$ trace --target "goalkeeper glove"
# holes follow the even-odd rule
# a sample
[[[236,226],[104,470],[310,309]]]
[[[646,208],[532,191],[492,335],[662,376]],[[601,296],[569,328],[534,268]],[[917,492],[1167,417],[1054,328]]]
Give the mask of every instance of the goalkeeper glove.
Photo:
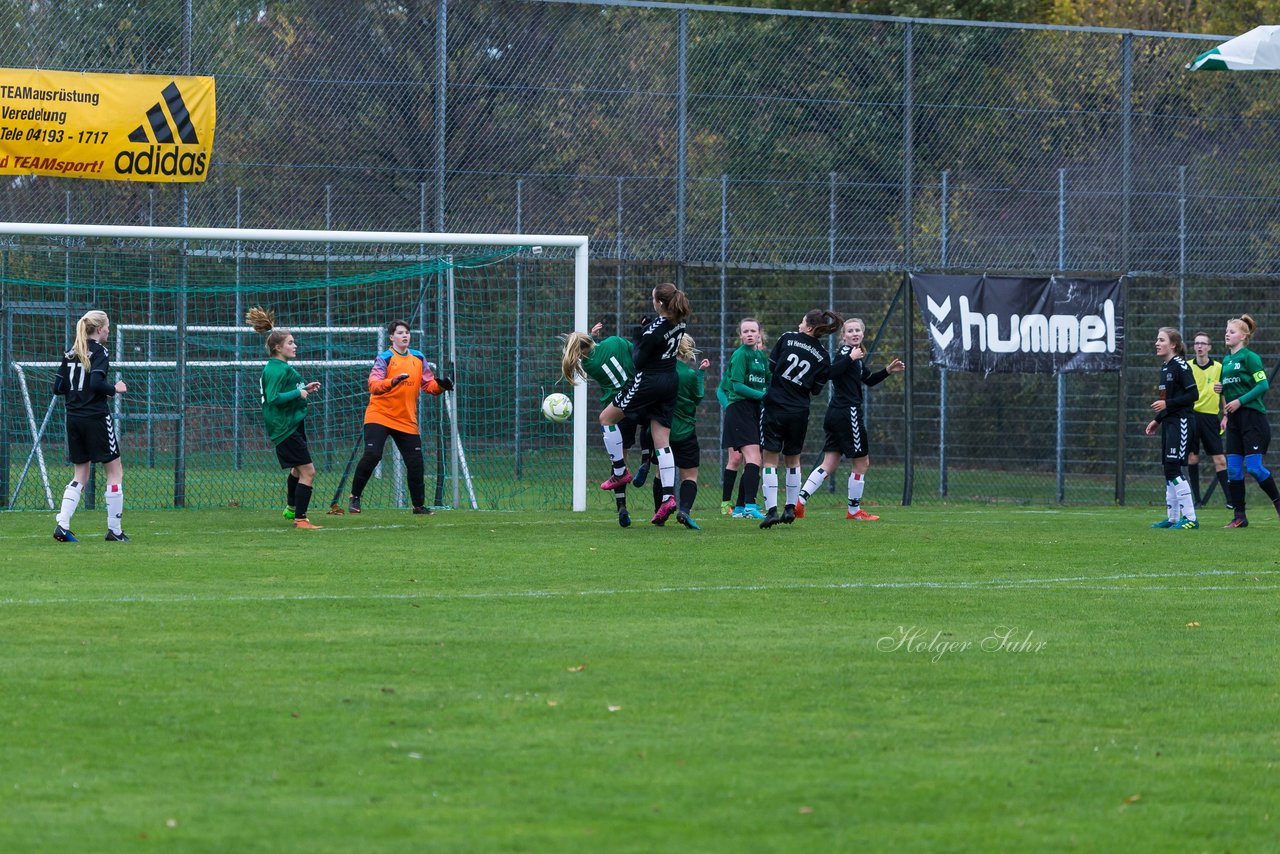
[[[443,391],[452,391],[454,388],[454,383],[452,379],[445,377],[437,377],[436,382]]]
[[[393,388],[397,386],[409,378],[409,373],[402,373],[393,378],[391,382],[391,387]]]

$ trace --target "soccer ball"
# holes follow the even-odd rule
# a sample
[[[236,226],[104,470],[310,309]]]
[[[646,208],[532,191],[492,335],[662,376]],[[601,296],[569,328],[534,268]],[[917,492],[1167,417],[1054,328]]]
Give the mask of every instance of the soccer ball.
[[[569,397],[562,393],[552,393],[545,398],[541,406],[542,413],[547,420],[556,423],[564,423],[572,416],[572,403]]]

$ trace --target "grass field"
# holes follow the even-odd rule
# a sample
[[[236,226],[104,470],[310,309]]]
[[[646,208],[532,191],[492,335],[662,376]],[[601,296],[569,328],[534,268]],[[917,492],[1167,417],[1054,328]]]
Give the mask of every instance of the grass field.
[[[1152,509],[877,506],[881,523],[846,525],[836,497],[820,495],[804,521],[765,533],[752,524],[704,515],[704,530],[618,528],[611,514],[446,512],[427,519],[388,510],[321,520],[325,530],[299,533],[268,511],[126,512],[130,544],[104,544],[102,510],[78,514],[78,545],[55,544],[50,514],[0,514],[3,705],[0,710],[0,851],[33,851],[397,851],[1274,850],[1280,846],[1280,813],[1273,794],[1279,756],[1280,522],[1257,507],[1250,529],[1223,531],[1224,511],[1206,511],[1201,531],[1151,531]]]

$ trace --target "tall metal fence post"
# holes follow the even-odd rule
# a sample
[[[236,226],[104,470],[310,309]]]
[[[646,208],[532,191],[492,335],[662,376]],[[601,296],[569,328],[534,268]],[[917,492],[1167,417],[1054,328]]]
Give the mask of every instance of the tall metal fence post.
[[[6,280],[8,276],[9,258],[9,249],[0,251],[0,508],[8,509],[10,505],[10,469],[9,452],[10,438],[7,417],[7,377],[12,359],[11,342],[11,325],[8,310]]]
[[[1179,273],[1178,300],[1179,304],[1178,317],[1178,328],[1186,338],[1185,315],[1186,242],[1187,231],[1186,211],[1187,207],[1186,186],[1186,165],[1178,167],[1179,185],[1179,195],[1178,199],[1179,219],[1178,233],[1179,255],[1178,269]]]
[[[1066,373],[1058,371],[1056,377],[1056,449],[1055,466],[1057,503],[1062,504],[1065,500],[1066,388]],[[1057,269],[1062,273],[1066,268],[1066,191],[1066,168],[1058,168],[1058,258]]]
[[[945,498],[948,493],[947,436],[948,370],[942,366],[939,370],[939,457],[938,461],[939,471],[939,495]],[[940,241],[940,265],[945,271],[949,266],[949,170],[941,170]]]
[[[241,423],[242,419],[241,406],[243,376],[241,370],[238,366],[233,373],[232,427],[233,431],[233,468],[238,471],[243,467],[243,453],[241,437]],[[234,312],[231,323],[234,328],[244,323],[243,295],[241,290],[242,282],[243,244],[242,240],[236,240],[235,245],[234,275],[235,291]],[[238,186],[235,189],[235,219],[237,228],[242,227],[242,188]],[[241,363],[243,336],[237,332],[234,337],[234,359],[237,364]]]
[[[728,174],[721,174],[720,212],[719,302],[719,333],[718,367],[722,377],[727,369],[728,350],[726,343],[730,335],[727,318],[727,266],[729,247],[728,214]],[[723,418],[719,418],[719,428],[720,448],[719,454],[720,470],[724,471],[727,455],[723,446]]]
[[[914,408],[913,403],[914,381],[914,367],[912,329],[912,317],[914,309],[909,277],[914,262],[913,253],[914,224],[912,207],[914,146],[913,141],[913,44],[914,22],[908,21],[905,25],[904,39],[903,78],[903,239],[904,272],[902,280],[904,315],[904,339],[903,354],[906,367],[904,387],[904,461],[903,506],[911,504],[914,474]]]
[[[1130,211],[1132,188],[1132,107],[1133,101],[1132,34],[1127,32],[1122,35],[1122,251],[1122,269],[1126,277],[1131,267],[1130,252]],[[1126,373],[1122,364],[1117,381],[1117,424],[1115,497],[1118,505],[1125,504],[1126,408],[1127,388]]]
[[[514,344],[515,348],[513,400],[514,475],[517,480],[522,479],[522,417],[523,401],[521,396],[523,355],[522,351],[523,335],[523,282],[521,257],[517,256],[515,266],[515,323]],[[516,183],[516,213],[515,234],[523,233],[522,215],[523,195],[523,178],[517,178]]]
[[[616,215],[616,234],[615,255],[616,259],[615,280],[615,332],[619,335],[623,334],[624,325],[623,310],[624,267],[623,263],[624,251],[624,227],[623,223],[624,213],[623,177],[618,177],[617,182]]]
[[[685,248],[687,175],[687,115],[688,89],[687,66],[688,40],[688,11],[682,8],[678,13],[678,51],[677,90],[678,112],[676,197],[677,287],[684,290],[686,252]]]

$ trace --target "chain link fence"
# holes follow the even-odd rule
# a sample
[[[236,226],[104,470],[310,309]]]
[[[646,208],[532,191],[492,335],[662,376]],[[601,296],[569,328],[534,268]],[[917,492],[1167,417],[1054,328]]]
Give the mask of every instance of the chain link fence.
[[[772,334],[793,327],[805,309],[821,306],[866,319],[875,364],[911,352],[915,369],[871,392],[875,499],[1160,502],[1157,451],[1141,433],[1156,366],[1147,346],[1161,324],[1219,335],[1227,317],[1248,310],[1263,323],[1256,349],[1274,362],[1272,281],[1280,274],[1280,183],[1274,79],[1263,76],[1185,72],[1183,65],[1217,40],[1202,36],[615,2],[488,0],[350,4],[189,0],[182,4],[5,1],[0,4],[0,46],[10,66],[84,71],[209,74],[217,79],[219,122],[210,176],[204,184],[177,186],[6,176],[0,184],[0,220],[42,222],[588,234],[592,241],[592,312],[627,329],[656,281],[676,280],[691,294],[697,314],[692,332],[720,369],[740,316],[758,316]],[[1123,374],[1064,377],[943,375],[932,367],[902,281],[908,270],[1127,274],[1128,353]],[[704,469],[715,470],[718,413],[704,405]],[[2,397],[14,412],[12,378],[6,370]]]

